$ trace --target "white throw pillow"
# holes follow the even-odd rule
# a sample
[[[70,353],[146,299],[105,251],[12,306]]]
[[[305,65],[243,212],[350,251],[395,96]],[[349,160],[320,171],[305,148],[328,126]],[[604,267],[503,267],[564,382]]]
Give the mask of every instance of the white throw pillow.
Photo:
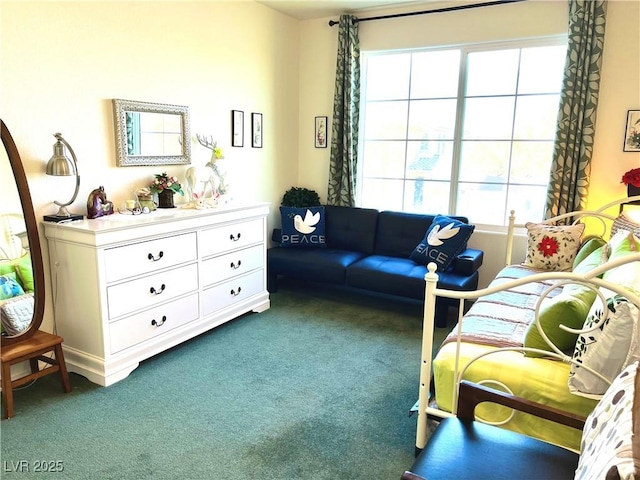
[[[604,376],[611,382],[626,366],[640,358],[639,319],[640,312],[637,306],[617,294],[607,300],[607,309],[603,309],[599,298],[595,301],[584,325],[584,329],[589,329],[596,326],[594,330],[579,335],[574,352],[573,359],[581,365],[572,364],[568,382],[569,390],[574,394],[596,399],[607,390],[609,384],[581,366],[589,367]]]

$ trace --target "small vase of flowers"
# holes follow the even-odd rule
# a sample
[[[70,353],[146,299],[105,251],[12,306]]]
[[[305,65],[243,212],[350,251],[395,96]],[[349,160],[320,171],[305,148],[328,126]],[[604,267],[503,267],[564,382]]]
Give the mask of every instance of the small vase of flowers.
[[[628,171],[622,176],[621,183],[627,184],[627,192],[629,197],[640,195],[640,168],[635,168]]]
[[[178,181],[177,177],[173,176],[169,176],[166,172],[160,174],[156,174],[154,179],[150,186],[151,192],[158,194],[158,208],[174,208],[174,194],[177,193],[184,195],[181,184]]]

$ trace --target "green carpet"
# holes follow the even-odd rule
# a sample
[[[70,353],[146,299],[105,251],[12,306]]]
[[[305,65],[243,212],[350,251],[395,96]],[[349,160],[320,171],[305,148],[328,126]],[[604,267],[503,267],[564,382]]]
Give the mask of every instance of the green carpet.
[[[1,421],[1,478],[128,479],[397,479],[413,462],[416,420],[407,413],[417,398],[422,313],[420,305],[286,283],[271,298],[272,308],[260,314],[249,314],[145,361],[125,381],[103,388],[71,373],[72,393],[63,394],[56,376],[48,376],[15,393],[15,418]],[[35,472],[42,463],[64,468],[62,473]]]

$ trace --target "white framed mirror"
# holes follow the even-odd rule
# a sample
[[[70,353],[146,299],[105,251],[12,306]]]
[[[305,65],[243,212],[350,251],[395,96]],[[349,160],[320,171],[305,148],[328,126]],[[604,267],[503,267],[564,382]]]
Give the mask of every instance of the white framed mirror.
[[[113,105],[115,125],[115,137],[118,166],[146,166],[180,164],[191,164],[191,152],[189,106],[184,106],[117,99],[113,99]]]

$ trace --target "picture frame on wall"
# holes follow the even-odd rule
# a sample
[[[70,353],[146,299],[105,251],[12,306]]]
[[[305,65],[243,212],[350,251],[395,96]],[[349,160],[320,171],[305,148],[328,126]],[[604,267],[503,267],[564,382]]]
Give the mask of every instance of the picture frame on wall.
[[[628,152],[640,152],[640,110],[629,110],[627,114],[627,118],[623,151]]]
[[[239,110],[232,110],[232,136],[231,143],[232,147],[244,147],[244,112]]]
[[[327,148],[327,126],[328,116],[315,116],[315,148]]]
[[[262,148],[263,144],[263,117],[261,113],[251,113],[252,137],[252,148]]]

